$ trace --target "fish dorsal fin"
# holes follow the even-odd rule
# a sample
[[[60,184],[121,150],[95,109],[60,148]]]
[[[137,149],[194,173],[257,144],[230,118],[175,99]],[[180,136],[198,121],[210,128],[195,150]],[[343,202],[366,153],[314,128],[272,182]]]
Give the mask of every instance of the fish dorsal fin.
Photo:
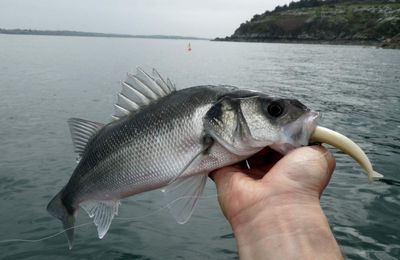
[[[171,82],[169,78],[165,81],[158,72],[157,70],[153,69],[153,72],[152,70],[154,80],[160,85],[167,94],[170,93],[174,92],[176,89],[175,85]]]
[[[176,90],[175,86],[168,78],[166,82],[154,68],[151,75],[148,74],[140,68],[137,68],[136,74],[134,75],[128,73],[126,79],[121,83],[122,89],[120,93],[118,93],[117,102],[114,106],[115,110],[113,117],[113,119],[117,120],[121,118],[137,111],[142,107],[163,97],[168,95]]]
[[[78,204],[86,211],[90,218],[93,218],[93,221],[97,228],[99,238],[101,239],[104,237],[108,230],[114,217],[118,214],[118,208],[120,204],[120,201],[107,200],[101,201],[103,200],[91,200],[85,201]]]
[[[202,195],[208,176],[207,174],[201,174],[199,175],[184,177],[176,180],[167,186],[166,188],[162,190],[165,194],[165,198],[170,212],[179,224],[185,224],[190,218],[201,195]]]
[[[104,126],[104,124],[77,118],[70,118],[68,121],[69,126],[74,147],[74,151],[81,157],[85,150],[85,148],[88,142],[91,138],[93,136]]]

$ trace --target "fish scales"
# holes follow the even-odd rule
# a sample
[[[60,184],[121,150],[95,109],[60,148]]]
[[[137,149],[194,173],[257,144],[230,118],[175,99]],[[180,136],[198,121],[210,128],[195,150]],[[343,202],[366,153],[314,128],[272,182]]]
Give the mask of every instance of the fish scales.
[[[248,158],[268,145],[282,152],[308,143],[309,137],[315,128],[318,115],[296,100],[272,97],[260,92],[240,89],[232,86],[198,86],[176,91],[174,86],[169,80],[164,81],[158,73],[153,70],[153,77],[139,69],[136,75],[128,75],[118,96],[114,121],[106,125],[77,118],[70,119],[69,123],[75,150],[79,156],[79,162],[67,184],[49,203],[47,209],[54,216],[61,220],[66,231],[70,249],[72,245],[75,219],[79,208],[83,208],[93,220],[97,227],[99,238],[103,238],[110,226],[112,219],[117,213],[120,200],[131,195],[163,187],[164,195],[170,211],[179,224],[188,221],[203,190],[209,173],[214,170]]]
[[[93,198],[102,199],[98,197],[103,193],[105,199],[112,197],[120,198],[140,192],[145,188],[159,188],[175,177],[202,147],[201,140],[203,133],[202,120],[209,106],[225,93],[232,91],[232,87],[228,88],[216,88],[204,86],[203,87],[191,88],[176,92],[130,116],[105,127],[88,144],[87,149],[64,191],[65,203],[74,205],[85,199]],[[110,195],[110,190],[117,191]]]

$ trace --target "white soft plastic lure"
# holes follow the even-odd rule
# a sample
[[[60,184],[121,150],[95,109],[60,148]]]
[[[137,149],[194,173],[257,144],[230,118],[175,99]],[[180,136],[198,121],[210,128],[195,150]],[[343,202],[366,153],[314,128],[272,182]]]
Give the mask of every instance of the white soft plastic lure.
[[[362,149],[349,138],[339,133],[325,127],[317,126],[310,138],[310,142],[316,142],[325,143],[331,145],[349,155],[358,162],[361,167],[367,172],[368,176],[368,182],[371,184],[374,178],[381,178],[385,176],[373,170],[373,168],[371,163],[367,156]]]

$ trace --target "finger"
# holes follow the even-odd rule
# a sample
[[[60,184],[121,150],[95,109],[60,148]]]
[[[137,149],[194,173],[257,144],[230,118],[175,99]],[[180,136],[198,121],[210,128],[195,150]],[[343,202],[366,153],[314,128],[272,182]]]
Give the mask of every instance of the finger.
[[[320,192],[325,188],[329,181],[335,167],[335,161],[334,157],[327,149],[322,146],[309,146],[296,149],[285,156],[270,170],[269,174],[264,177],[263,180],[270,181],[271,178],[281,178],[285,177],[299,183],[304,183],[317,190]]]

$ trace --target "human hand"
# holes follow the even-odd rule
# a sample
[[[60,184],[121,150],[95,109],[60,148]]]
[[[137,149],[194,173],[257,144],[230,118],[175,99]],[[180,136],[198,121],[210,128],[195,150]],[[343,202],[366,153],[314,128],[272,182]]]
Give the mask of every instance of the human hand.
[[[331,232],[325,216],[321,208],[319,199],[324,189],[328,183],[335,167],[335,160],[331,153],[321,146],[313,146],[296,149],[284,157],[267,148],[248,160],[251,168],[249,171],[243,163],[219,169],[210,175],[217,185],[218,197],[221,209],[233,228],[238,245],[240,256],[244,259],[259,259],[272,258],[285,259],[299,257],[321,259],[342,259],[340,250]]]

